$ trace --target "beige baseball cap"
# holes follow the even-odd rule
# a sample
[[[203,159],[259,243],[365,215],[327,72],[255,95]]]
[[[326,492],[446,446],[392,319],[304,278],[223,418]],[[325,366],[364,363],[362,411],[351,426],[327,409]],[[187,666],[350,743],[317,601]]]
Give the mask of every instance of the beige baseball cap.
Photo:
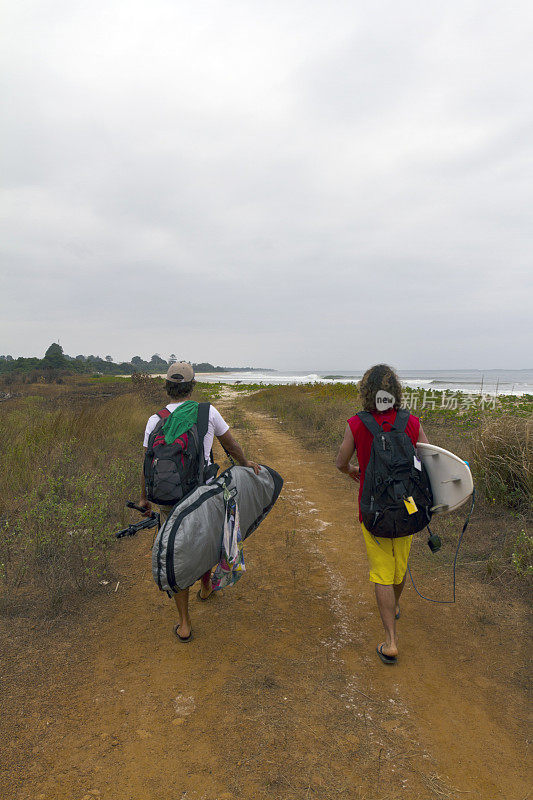
[[[190,363],[184,362],[178,362],[171,364],[167,372],[166,380],[175,383],[190,383],[194,378],[194,370]]]

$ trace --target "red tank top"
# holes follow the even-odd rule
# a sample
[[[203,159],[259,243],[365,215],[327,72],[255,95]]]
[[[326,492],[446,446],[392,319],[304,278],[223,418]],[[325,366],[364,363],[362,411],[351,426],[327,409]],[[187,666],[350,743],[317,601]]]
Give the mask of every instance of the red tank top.
[[[358,463],[360,469],[359,502],[359,520],[362,521],[360,506],[360,502],[364,481],[365,473],[370,457],[373,437],[358,416],[354,416],[348,419],[348,424],[353,435],[356,451]],[[372,414],[377,423],[382,426],[386,430],[390,430],[396,418],[397,413],[395,409],[389,409],[384,412],[373,411]],[[406,427],[406,433],[414,445],[417,443],[420,429],[420,419],[413,415],[410,415]]]

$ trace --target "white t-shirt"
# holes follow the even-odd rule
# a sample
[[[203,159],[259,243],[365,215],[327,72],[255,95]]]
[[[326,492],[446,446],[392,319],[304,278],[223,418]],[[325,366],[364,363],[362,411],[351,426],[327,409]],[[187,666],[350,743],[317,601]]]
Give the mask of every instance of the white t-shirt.
[[[204,440],[204,452],[205,458],[210,464],[210,455],[213,443],[214,436],[221,436],[229,430],[229,426],[218,411],[210,404],[208,427]],[[153,431],[160,419],[156,413],[149,418],[145,430],[143,446],[148,447],[148,440],[151,432]],[[186,401],[176,402],[167,404],[166,408],[172,413],[180,404]]]

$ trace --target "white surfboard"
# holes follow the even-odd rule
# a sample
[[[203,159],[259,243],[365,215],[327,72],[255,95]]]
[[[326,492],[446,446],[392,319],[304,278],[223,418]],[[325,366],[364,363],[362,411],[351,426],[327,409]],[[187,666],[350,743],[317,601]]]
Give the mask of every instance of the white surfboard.
[[[416,448],[418,457],[423,463],[427,470],[433,494],[433,513],[448,512],[458,508],[470,498],[473,492],[473,481],[470,469],[467,463],[454,454],[435,445],[418,442]]]

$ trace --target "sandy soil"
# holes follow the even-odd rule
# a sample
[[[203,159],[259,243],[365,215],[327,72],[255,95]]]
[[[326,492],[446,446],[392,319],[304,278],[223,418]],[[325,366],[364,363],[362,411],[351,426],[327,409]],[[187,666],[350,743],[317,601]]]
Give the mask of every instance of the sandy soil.
[[[191,592],[194,640],[181,645],[171,633],[176,617],[171,603],[153,584],[150,572],[151,531],[116,545],[116,580],[73,615],[50,622],[31,616],[1,619],[2,739],[0,797],[13,800],[147,800],[158,798],[198,800],[344,800],[459,798],[526,800],[528,793],[525,669],[526,610],[519,602],[499,601],[480,586],[461,584],[457,606],[437,607],[420,601],[409,587],[402,604],[400,659],[397,667],[384,667],[374,654],[381,632],[355,516],[355,487],[333,469],[332,458],[306,450],[275,420],[247,411],[246,446],[250,455],[276,468],[286,480],[278,505],[245,546],[247,572],[238,585],[201,604]],[[234,396],[227,391],[217,405],[228,412]]]

